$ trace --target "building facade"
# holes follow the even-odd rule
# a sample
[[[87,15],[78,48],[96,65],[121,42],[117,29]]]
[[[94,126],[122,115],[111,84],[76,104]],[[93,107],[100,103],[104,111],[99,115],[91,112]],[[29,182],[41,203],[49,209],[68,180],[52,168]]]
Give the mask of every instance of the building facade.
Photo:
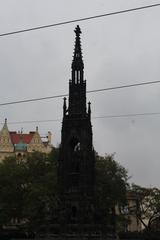
[[[139,212],[139,196],[132,190],[128,190],[126,193],[126,205],[121,209],[120,210],[118,206],[115,207],[116,213],[117,216],[121,214],[124,216],[124,220],[121,226],[121,231],[124,232],[140,232],[143,230],[143,226],[142,223],[137,215],[137,212]]]
[[[127,229],[125,230],[132,232],[140,232],[142,229],[142,224],[139,218],[137,217],[136,212],[138,211],[139,205],[139,199],[135,192],[133,191],[128,191],[127,194],[127,199],[128,215],[128,220],[129,220],[127,225]]]
[[[36,131],[33,131],[26,134],[21,132],[11,131],[9,131],[7,123],[7,119],[5,119],[5,123],[0,132],[0,161],[4,160],[7,157],[11,156],[15,156],[20,158],[24,158],[30,153],[37,151],[44,153],[50,153],[52,149],[51,138],[51,132],[48,132],[48,135],[44,138],[41,137],[38,131],[38,127],[36,127]]]

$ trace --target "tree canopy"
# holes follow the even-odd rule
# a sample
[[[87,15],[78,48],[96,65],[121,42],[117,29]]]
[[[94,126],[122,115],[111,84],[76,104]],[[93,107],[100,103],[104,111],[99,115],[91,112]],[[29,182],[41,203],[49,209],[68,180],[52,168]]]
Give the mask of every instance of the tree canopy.
[[[111,221],[113,225],[114,223],[115,225],[116,211],[115,207],[120,208],[126,205],[126,193],[128,185],[128,181],[127,183],[128,177],[127,170],[117,162],[114,159],[114,155],[107,155],[103,157],[98,155],[96,157],[96,190],[95,188],[96,199],[97,215],[98,213],[100,219],[104,222]]]
[[[58,193],[57,170],[59,151],[60,150],[55,148],[49,155],[37,152],[29,155],[24,160],[20,160],[15,157],[6,158],[3,162],[0,163],[0,222],[1,226],[9,223],[10,222],[17,223],[19,222],[24,223],[33,230],[35,230],[42,224],[47,224],[49,220],[55,218],[59,202]],[[110,215],[115,214],[115,205],[122,206],[125,204],[126,196],[127,181],[128,177],[125,168],[115,161],[113,155],[100,156],[96,155],[96,161],[95,168],[96,172],[95,189],[95,196],[94,203],[95,201],[96,218],[102,221],[107,221],[107,216]]]
[[[137,185],[133,185],[132,187],[132,191],[134,191],[137,196],[138,203],[138,207],[129,210],[131,211],[139,218],[144,227],[147,232],[158,231],[160,232],[160,191],[159,189],[154,187],[152,188],[145,188]]]
[[[45,222],[48,215],[47,211],[53,214],[53,210],[57,203],[57,178],[56,174],[57,162],[57,155],[58,150],[54,149],[52,153],[48,155],[37,152],[30,155],[24,160],[20,160],[14,157],[10,157],[5,159],[0,165],[0,224],[6,224],[10,221],[14,223],[22,222],[29,223],[30,227],[34,228],[40,224]]]

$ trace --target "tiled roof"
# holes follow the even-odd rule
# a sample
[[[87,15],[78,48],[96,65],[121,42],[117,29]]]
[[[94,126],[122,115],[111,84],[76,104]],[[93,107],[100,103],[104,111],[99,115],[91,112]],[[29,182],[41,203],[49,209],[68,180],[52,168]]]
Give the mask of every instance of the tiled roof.
[[[25,144],[29,144],[32,139],[33,136],[35,132],[33,132],[28,134],[24,134],[13,132],[9,132],[10,134],[11,140],[13,144],[17,144],[21,141],[20,140],[24,142]]]

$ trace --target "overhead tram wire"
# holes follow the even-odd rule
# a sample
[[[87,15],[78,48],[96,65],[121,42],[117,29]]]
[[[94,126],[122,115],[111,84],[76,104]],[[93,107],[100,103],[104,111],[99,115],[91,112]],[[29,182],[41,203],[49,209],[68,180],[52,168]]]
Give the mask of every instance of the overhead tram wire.
[[[116,118],[114,119],[123,118],[138,117],[155,116],[160,116],[160,112],[146,112],[142,113],[135,113],[127,114],[111,115],[97,116],[93,117],[95,116],[92,117],[93,120],[100,119],[111,119]],[[60,122],[63,120],[59,118],[60,119],[54,119],[38,120],[18,121],[12,122],[8,122],[8,124],[23,124],[40,123],[56,122]],[[0,124],[4,124],[5,123],[0,123]],[[77,117],[76,119],[78,119]]]
[[[132,84],[126,85],[117,86],[113,87],[99,89],[86,91],[88,92],[86,93],[92,93],[106,91],[121,89],[126,88],[136,87],[146,85],[148,85],[160,83],[160,80],[156,81],[144,82]]]
[[[160,83],[160,80],[156,81],[143,82],[137,83],[125,85],[123,85],[112,87],[97,89],[87,91],[88,94],[93,93],[97,93],[107,91],[116,90],[126,88],[136,87],[145,85],[149,85],[156,84]],[[68,96],[68,94],[62,94],[58,95],[50,96],[45,97],[35,98],[23,100],[12,101],[10,102],[0,103],[0,107],[3,106],[18,104],[22,103],[26,103],[40,101],[52,99],[60,98]]]
[[[65,21],[51,24],[38,26],[36,27],[28,28],[20,30],[13,31],[11,32],[2,33],[1,32],[0,37],[4,37],[6,36],[18,34],[27,32],[34,31],[42,29],[55,27],[57,26],[69,24],[79,22],[91,20],[101,18],[110,16],[115,15],[123,14],[136,11],[147,9],[151,8],[158,7],[160,6],[160,3],[156,3],[158,4],[145,5],[145,6],[138,7],[122,10],[117,11],[103,14],[91,16],[90,17],[86,17],[72,20]]]
[[[110,118],[123,118],[136,117],[151,116],[156,116],[160,115],[160,112],[147,112],[143,113],[137,113],[125,114],[115,115],[111,115],[101,116],[93,117],[93,119],[101,119],[105,118],[103,119],[107,118],[109,119]]]

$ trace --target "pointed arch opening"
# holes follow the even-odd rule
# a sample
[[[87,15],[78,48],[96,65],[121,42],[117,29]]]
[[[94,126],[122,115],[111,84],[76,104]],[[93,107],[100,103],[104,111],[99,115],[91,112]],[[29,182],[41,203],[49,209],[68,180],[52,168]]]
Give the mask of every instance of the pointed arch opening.
[[[79,152],[81,150],[81,146],[80,141],[77,137],[72,137],[70,141],[70,147],[73,153],[74,152]]]

